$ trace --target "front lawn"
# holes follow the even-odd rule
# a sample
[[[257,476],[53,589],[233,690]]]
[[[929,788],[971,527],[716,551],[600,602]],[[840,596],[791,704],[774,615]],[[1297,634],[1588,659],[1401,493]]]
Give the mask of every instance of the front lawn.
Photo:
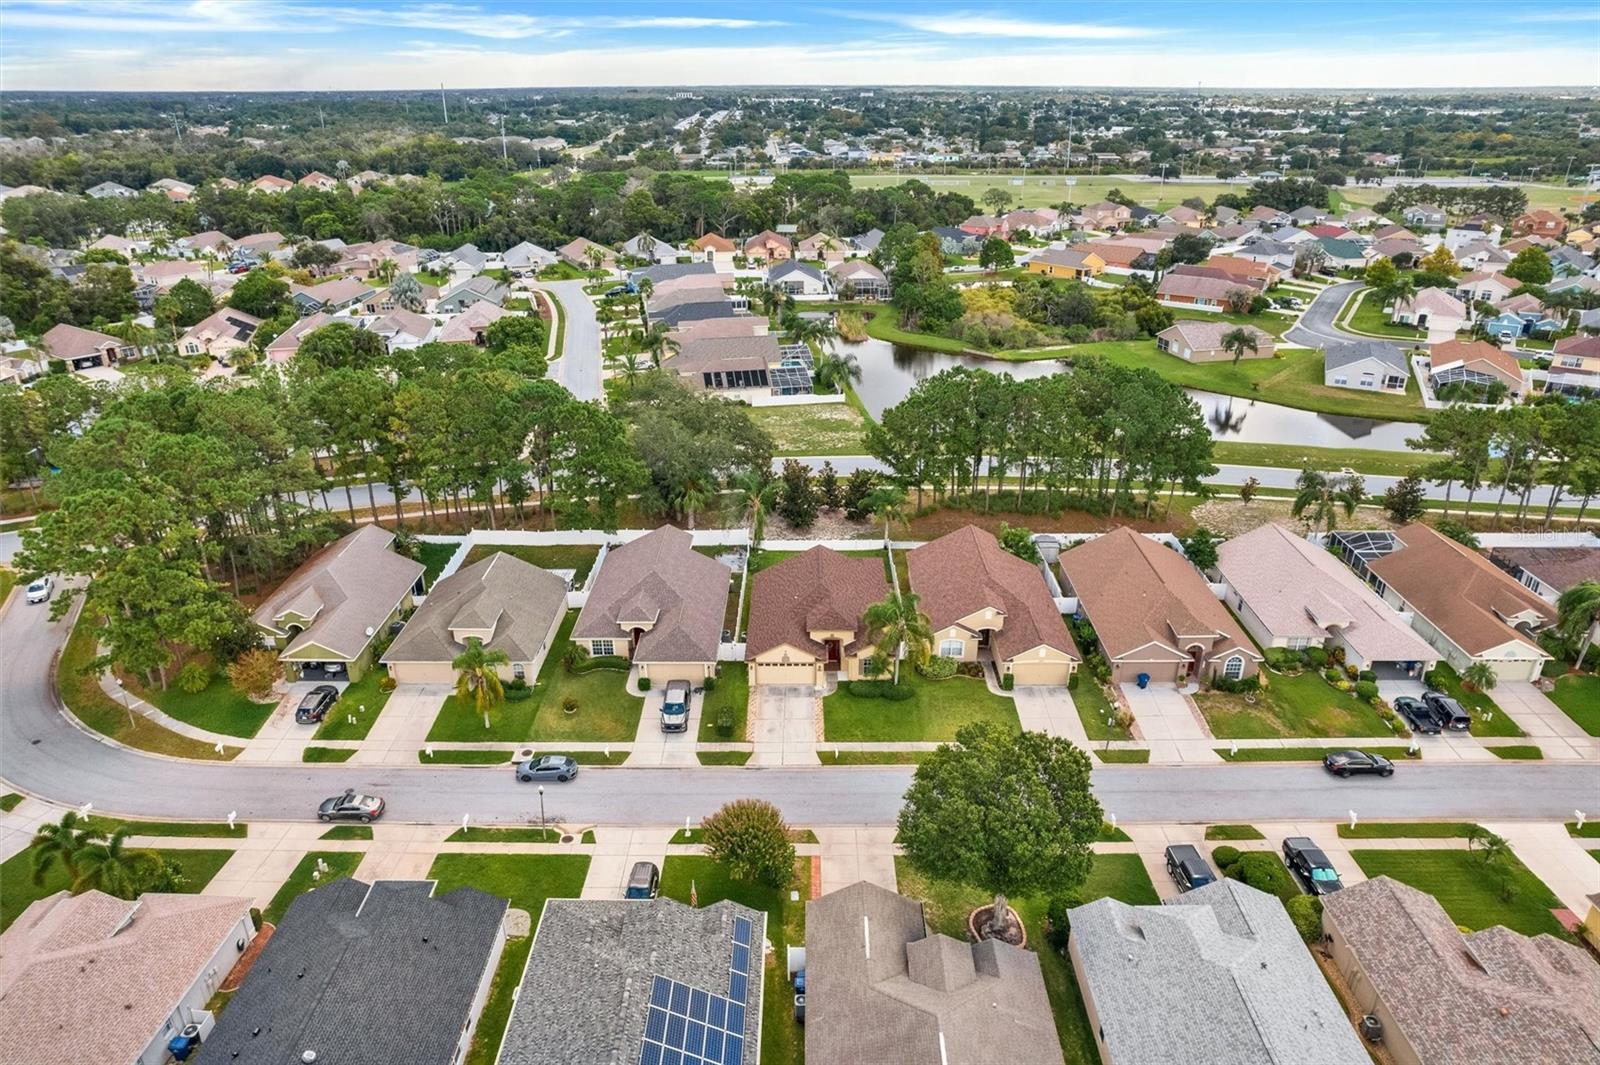
[[[528,843],[560,843],[562,833],[559,829],[528,827],[491,827],[473,827],[457,829],[444,839],[446,843],[479,842]]]
[[[626,691],[627,671],[597,668],[586,672],[569,672],[557,663],[550,669],[559,649],[566,647],[566,638],[558,639],[540,674],[535,697],[537,708],[530,736],[543,744],[561,741],[629,742],[635,739],[645,700]],[[569,715],[562,706],[569,699],[576,700],[577,710]],[[563,626],[563,636],[571,630]]]
[[[199,838],[225,838],[240,839],[248,836],[248,824],[239,821],[231,831],[225,822],[178,822],[156,821],[130,821],[96,815],[87,818],[88,827],[109,834],[121,829],[127,830],[130,835]]]
[[[1479,827],[1470,823],[1438,822],[1396,823],[1373,822],[1369,823],[1358,823],[1353,830],[1347,822],[1338,825],[1338,836],[1345,839],[1434,838],[1467,838]]]
[[[1078,683],[1069,693],[1089,740],[1131,740],[1129,729],[1107,724],[1108,720],[1115,721],[1116,708],[1104,688],[1084,669],[1078,676]]]
[[[1252,825],[1240,824],[1224,824],[1207,826],[1204,837],[1208,841],[1226,841],[1261,840],[1266,837]]]
[[[275,708],[276,702],[257,703],[237,693],[230,685],[225,674],[219,671],[204,689],[196,693],[190,693],[178,687],[173,673],[173,686],[167,689],[148,688],[124,678],[129,690],[157,707],[170,716],[191,725],[211,732],[248,739],[256,734]]]
[[[1050,949],[1045,938],[1045,915],[1049,900],[1047,895],[1007,898],[1026,924],[1029,950],[1037,952],[1066,1065],[1099,1065],[1100,1059],[1069,958]],[[903,856],[894,859],[900,893],[923,901],[930,927],[964,942],[968,940],[965,921],[972,909],[993,903],[992,896],[968,885],[931,879],[918,872]],[[1107,896],[1132,905],[1154,905],[1160,901],[1139,856],[1131,854],[1096,854],[1089,879],[1072,893],[1084,902]]]
[[[36,883],[33,874],[34,851],[29,847],[0,864],[0,931],[4,931],[32,903],[71,886],[68,876],[59,863],[54,863],[41,881]],[[228,849],[154,849],[169,865],[175,863],[181,867],[185,880],[181,890],[185,893],[200,893],[235,852]]]
[[[760,1059],[766,1065],[801,1065],[804,1059],[804,1029],[793,1020],[793,991],[785,972],[786,947],[804,942],[805,900],[809,894],[810,864],[806,859],[797,860],[795,876],[790,885],[776,889],[749,881],[735,880],[724,865],[708,857],[676,855],[668,857],[661,872],[660,894],[688,904],[692,887],[701,908],[726,898],[767,914],[766,936],[774,951],[765,963],[763,980]],[[789,890],[798,889],[799,898],[790,902]]]
[[[1430,686],[1456,699],[1472,715],[1471,734],[1479,736],[1497,736],[1520,737],[1527,734],[1492,699],[1487,693],[1467,690],[1462,684],[1459,675],[1447,662],[1440,662],[1426,679]]]
[[[1503,746],[1490,746],[1486,748],[1496,757],[1507,760],[1543,760],[1542,750],[1537,745],[1505,745]]]
[[[547,899],[552,897],[577,898],[581,893],[590,859],[585,855],[476,854],[443,854],[436,856],[428,876],[436,881],[435,896],[440,896],[465,885],[509,900],[511,907],[526,910],[531,916],[530,936],[507,940],[464,1065],[491,1065],[496,1060],[532,944]]]
[[[1590,736],[1600,736],[1600,675],[1590,674],[1568,674],[1557,679],[1550,698]]]
[[[366,672],[361,679],[348,685],[315,731],[314,738],[320,740],[358,740],[365,739],[392,693],[383,691],[380,686],[387,672],[378,667],[373,667]],[[354,716],[353,724],[347,719]]]
[[[1322,761],[1327,754],[1349,749],[1336,747],[1248,747],[1231,753],[1229,748],[1215,748],[1214,750],[1225,762]],[[1410,756],[1406,747],[1361,747],[1364,752],[1377,754],[1397,763],[1410,760],[1420,760],[1421,755]]]
[[[1106,749],[1093,751],[1094,755],[1101,761],[1108,764],[1148,764],[1151,752],[1147,749]]]
[[[1498,924],[1528,936],[1547,933],[1570,942],[1574,940],[1550,911],[1562,904],[1514,855],[1506,855],[1505,865],[1512,889],[1511,901],[1503,901],[1493,869],[1486,868],[1481,852],[1454,850],[1354,850],[1349,853],[1369,879],[1384,874],[1434,896],[1456,924],[1478,931]]]
[[[754,423],[772,436],[776,455],[855,455],[864,453],[865,418],[849,403],[819,403],[805,405],[752,407],[749,412]]]
[[[1254,694],[1210,692],[1195,695],[1195,703],[1218,739],[1260,739],[1290,737],[1387,736],[1393,733],[1370,704],[1330,686],[1319,673],[1308,670],[1297,676],[1262,671],[1268,685]]]
[[[748,763],[754,752],[750,751],[698,751],[697,758],[699,764],[707,766],[728,766],[741,767]]]
[[[507,750],[463,749],[433,749],[431,756],[425,748],[418,752],[418,760],[423,764],[458,765],[486,765],[509,764],[515,752]]]
[[[716,679],[715,690],[705,694],[697,742],[711,743],[720,742],[739,742],[745,739],[748,712],[749,688],[747,665],[743,662],[722,662],[720,666],[720,674]],[[731,712],[732,726],[727,735],[721,734],[716,727],[716,719],[723,708]]]
[[[294,900],[305,892],[340,878],[352,876],[364,857],[364,853],[357,851],[309,852],[299,862],[263,912],[263,920],[275,924],[280,922]],[[317,877],[317,863],[320,859],[329,870]]]
[[[990,721],[1020,732],[1020,724],[1012,700],[990,693],[982,679],[958,677],[936,682],[925,679],[903,663],[900,684],[913,693],[911,698],[900,702],[881,698],[862,698],[849,692],[847,684],[841,684],[838,691],[823,700],[824,738],[830,742],[952,741],[959,727],[972,721]]]
[[[333,748],[317,746],[308,746],[302,749],[302,763],[341,763],[349,760],[357,751],[353,748]]]
[[[480,543],[471,548],[463,562],[463,568],[497,553],[506,553],[537,567],[554,570],[573,570],[573,587],[582,588],[600,551],[597,545],[516,545]]]
[[[1354,332],[1370,334],[1402,341],[1420,343],[1426,340],[1427,331],[1404,325],[1392,323],[1379,300],[1373,295],[1371,290],[1361,290],[1352,297],[1353,307],[1347,305],[1340,313],[1339,323]]]

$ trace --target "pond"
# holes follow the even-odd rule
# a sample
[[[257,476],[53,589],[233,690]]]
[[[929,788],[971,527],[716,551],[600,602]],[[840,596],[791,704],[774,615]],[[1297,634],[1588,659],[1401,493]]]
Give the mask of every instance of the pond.
[[[1355,447],[1379,450],[1407,451],[1406,437],[1418,435],[1419,425],[1312,412],[1260,401],[1185,388],[1204,413],[1214,438],[1251,443],[1279,443],[1321,447]],[[1011,362],[974,356],[950,354],[870,339],[861,342],[840,345],[841,350],[855,355],[862,369],[862,380],[854,387],[866,408],[875,417],[904,398],[919,380],[957,366],[1008,374],[1024,380],[1069,370],[1059,361]]]

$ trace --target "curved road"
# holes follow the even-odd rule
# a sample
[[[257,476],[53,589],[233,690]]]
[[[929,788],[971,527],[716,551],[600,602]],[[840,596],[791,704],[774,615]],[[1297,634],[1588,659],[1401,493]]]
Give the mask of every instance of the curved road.
[[[67,621],[50,623],[45,609],[14,599],[0,620],[0,779],[43,798],[130,816],[223,819],[233,810],[243,819],[305,819],[322,798],[348,785],[383,794],[394,820],[453,824],[469,813],[474,823],[528,821],[540,816],[535,792],[502,769],[327,765],[275,766],[182,761],[151,756],[100,742],[58,711],[48,667],[68,634]],[[1341,819],[1353,808],[1365,818],[1561,819],[1600,800],[1600,766],[1532,763],[1456,764],[1406,766],[1389,781],[1339,781],[1307,766],[1108,767],[1095,770],[1095,789],[1106,809],[1123,821],[1246,822],[1252,818]],[[657,824],[702,817],[730,798],[754,796],[778,803],[791,821],[802,825],[893,824],[911,767],[866,767],[826,769],[587,769],[574,783],[547,788],[545,813],[554,821],[570,824]]]
[[[1296,344],[1316,348],[1370,338],[1346,332],[1335,325],[1334,320],[1348,299],[1363,287],[1362,281],[1349,281],[1329,286],[1315,296],[1310,304],[1303,312],[1299,321],[1286,332],[1285,339]]]

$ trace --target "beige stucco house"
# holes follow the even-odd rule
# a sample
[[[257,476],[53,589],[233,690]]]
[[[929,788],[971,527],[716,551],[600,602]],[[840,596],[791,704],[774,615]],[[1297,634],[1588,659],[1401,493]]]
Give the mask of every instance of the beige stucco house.
[[[890,591],[881,557],[849,557],[820,545],[762,571],[752,579],[750,621],[745,650],[752,684],[823,686],[830,673],[849,679],[861,679],[864,661],[876,651],[861,618],[868,607],[886,598]]]

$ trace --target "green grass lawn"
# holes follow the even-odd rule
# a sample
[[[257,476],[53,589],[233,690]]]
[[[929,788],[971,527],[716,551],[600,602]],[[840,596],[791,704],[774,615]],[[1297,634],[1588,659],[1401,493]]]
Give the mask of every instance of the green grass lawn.
[[[1581,830],[1576,821],[1565,823],[1569,835],[1575,838],[1600,838],[1600,820],[1586,820]]]
[[[341,763],[349,760],[356,753],[354,748],[332,748],[316,746],[308,746],[302,750],[302,763]]]
[[[1457,673],[1448,663],[1440,662],[1429,676],[1428,683],[1432,686],[1456,699],[1472,716],[1471,733],[1478,736],[1520,737],[1526,735],[1510,716],[1503,712],[1487,693],[1465,690]]]
[[[1105,689],[1084,670],[1079,673],[1077,686],[1071,690],[1070,695],[1089,740],[1131,740],[1130,730],[1113,725],[1108,726],[1107,721],[1114,718],[1116,709]]]
[[[417,545],[417,560],[425,565],[425,585],[430,589],[446,564],[459,548],[459,544],[452,542],[441,542],[419,541]]]
[[[580,895],[590,859],[585,855],[468,854],[443,854],[436,856],[428,876],[437,881],[435,896],[443,895],[458,887],[468,886],[508,899],[511,906],[527,911],[533,920],[530,932],[536,932],[546,899],[553,897],[574,898]],[[513,1004],[513,994],[519,986],[532,945],[531,936],[507,940],[464,1065],[491,1065],[496,1060]]]
[[[297,897],[316,887],[353,874],[365,856],[360,852],[309,852],[299,862],[263,912],[264,920],[275,924],[279,922]],[[315,876],[319,859],[327,865],[328,871],[319,877]]]
[[[4,603],[17,582],[18,576],[16,572],[6,567],[0,567],[0,603]]]
[[[8,927],[33,902],[70,887],[69,877],[58,863],[54,864],[40,882],[36,883],[33,874],[33,850],[29,848],[0,863],[0,932]],[[186,879],[182,889],[186,893],[200,893],[235,852],[230,849],[155,849],[165,862],[179,864]]]
[[[1108,764],[1147,764],[1150,759],[1150,751],[1146,749],[1109,749],[1093,751],[1094,755],[1102,762]]]
[[[1370,704],[1333,688],[1316,672],[1308,670],[1297,676],[1262,672],[1269,685],[1253,695],[1212,692],[1196,694],[1195,703],[1210,726],[1215,737],[1223,739],[1254,739],[1288,737],[1385,736],[1393,733]]]
[[[749,751],[698,751],[697,756],[698,764],[710,766],[743,766],[748,763],[753,753]]]
[[[924,679],[908,666],[901,670],[900,684],[913,690],[913,698],[898,702],[880,698],[860,698],[847,691],[845,686],[823,700],[824,739],[850,742],[945,741],[954,739],[957,729],[972,721],[996,722],[1016,731],[1021,729],[1013,701],[990,693],[982,680],[960,677],[936,682]]]
[[[828,403],[807,405],[752,407],[749,412],[756,425],[766,430],[773,437],[776,455],[853,455],[865,453],[864,433],[865,421],[860,412],[847,403]]]
[[[1600,736],[1600,675],[1588,674],[1568,674],[1557,679],[1550,698],[1590,736]]]
[[[131,821],[95,815],[87,819],[88,827],[109,834],[119,829],[126,829],[131,835],[200,838],[226,838],[239,839],[248,837],[249,824],[238,822],[231,831],[225,822],[193,822]]]
[[[1455,923],[1476,931],[1499,924],[1525,935],[1547,933],[1571,942],[1573,938],[1549,911],[1561,905],[1548,888],[1513,855],[1507,855],[1506,866],[1514,892],[1510,902],[1502,901],[1493,873],[1486,869],[1480,853],[1460,850],[1376,850],[1352,849],[1351,856],[1369,878],[1384,874],[1433,895]]]
[[[382,691],[380,685],[387,672],[377,666],[366,672],[361,679],[347,686],[314,734],[316,740],[356,740],[365,739],[392,693]],[[352,715],[355,719],[353,723],[348,720]]]
[[[1008,898],[1027,926],[1028,949],[1037,953],[1065,1059],[1068,1065],[1098,1065],[1100,1060],[1070,961],[1050,948],[1045,939],[1045,916],[1049,898],[1048,894]],[[895,859],[900,893],[924,901],[928,924],[935,930],[967,942],[966,921],[971,909],[991,903],[992,896],[967,885],[925,877],[902,856]],[[1085,902],[1110,896],[1132,905],[1153,905],[1160,901],[1139,857],[1131,854],[1097,854],[1088,880],[1072,893]]]
[[[9,813],[24,801],[25,797],[18,793],[13,792],[0,796],[0,812],[4,812]]]
[[[1337,829],[1340,839],[1360,839],[1467,838],[1477,826],[1470,823],[1446,822],[1384,823],[1380,822],[1358,823],[1354,830],[1346,823],[1340,824]]]
[[[1252,825],[1211,825],[1206,828],[1204,838],[1208,841],[1225,841],[1260,840],[1266,837]]]
[[[275,708],[276,702],[256,703],[234,691],[224,674],[220,673],[199,693],[186,692],[175,685],[165,690],[128,684],[129,690],[156,706],[170,716],[193,726],[224,735],[250,739],[256,734]]]
[[[458,749],[434,749],[431,756],[424,750],[418,752],[418,761],[424,764],[459,765],[485,765],[508,764],[516,752],[509,750]]]
[[[792,991],[784,968],[787,946],[804,942],[805,900],[809,893],[809,861],[797,861],[794,881],[782,889],[734,879],[724,865],[704,856],[675,855],[668,857],[661,871],[660,894],[687,904],[692,884],[701,908],[726,898],[767,914],[766,938],[773,944],[773,954],[766,960],[763,984],[760,1057],[764,1065],[802,1065],[804,1058],[804,1029],[794,1021]],[[800,899],[790,902],[789,889],[798,889]]]
[[[1507,760],[1543,760],[1542,750],[1536,745],[1506,745],[1504,746],[1491,746],[1487,748],[1496,757]]]
[[[908,764],[918,764],[931,755],[931,751],[834,751],[825,749],[818,752],[822,766],[883,765]]]
[[[470,827],[463,829],[457,829],[448,836],[445,841],[451,843],[470,842],[559,843],[562,833],[557,829],[529,827]]]
[[[748,669],[745,662],[722,662],[714,691],[705,695],[697,741],[705,743],[744,741],[746,733],[749,697]],[[725,708],[732,713],[733,724],[729,734],[724,736],[715,727],[720,711]]]
[[[1254,747],[1241,749],[1231,755],[1229,748],[1214,748],[1215,752],[1226,762],[1321,761],[1327,754],[1349,748],[1329,747]],[[1377,754],[1396,762],[1420,760],[1420,756],[1409,758],[1406,747],[1395,747],[1379,746],[1361,748],[1364,752]]]
[[[1298,469],[1352,469],[1361,474],[1403,476],[1419,470],[1435,459],[1432,454],[1420,452],[1392,452],[1353,448],[1325,448],[1286,444],[1241,443],[1230,441],[1213,441],[1212,460],[1220,464],[1252,465]]]
[[[58,664],[58,680],[61,697],[70,713],[91,730],[118,742],[148,752],[176,757],[210,760],[228,760],[236,756],[242,748],[225,745],[219,754],[212,745],[172,731],[128,710],[104,692],[93,673],[84,671],[96,656],[95,639],[88,623],[80,618],[61,653]]]
[[[1426,339],[1426,331],[1390,322],[1379,301],[1371,295],[1371,289],[1357,292],[1340,312],[1339,323],[1353,332],[1370,334],[1402,341],[1420,342]]]
[[[332,827],[317,838],[324,840],[345,840],[368,841],[374,839],[371,825],[353,825],[347,824]]]
[[[555,570],[573,570],[573,587],[582,587],[594,565],[599,549],[597,545],[511,545],[477,544],[468,553],[463,563],[463,567],[477,562],[495,553],[506,553],[537,567]]]

